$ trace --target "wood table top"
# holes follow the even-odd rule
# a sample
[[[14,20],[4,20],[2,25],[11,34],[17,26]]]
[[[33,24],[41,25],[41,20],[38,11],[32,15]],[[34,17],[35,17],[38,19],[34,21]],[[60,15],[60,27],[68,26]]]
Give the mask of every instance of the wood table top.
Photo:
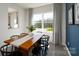
[[[7,40],[5,40],[4,43],[9,44],[15,40],[9,39]]]

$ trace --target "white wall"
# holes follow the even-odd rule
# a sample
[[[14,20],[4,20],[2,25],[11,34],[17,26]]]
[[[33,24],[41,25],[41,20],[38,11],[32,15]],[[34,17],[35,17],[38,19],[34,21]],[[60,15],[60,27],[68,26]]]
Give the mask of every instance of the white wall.
[[[7,39],[12,35],[19,34],[23,32],[26,32],[25,20],[26,21],[24,17],[25,17],[25,13],[24,15],[25,11],[24,9],[20,7],[15,4],[3,3],[1,4],[0,2],[0,46],[2,42]],[[15,29],[8,29],[8,7],[14,8],[18,10],[18,12],[19,18],[18,16],[19,20],[19,28]]]
[[[29,9],[25,9],[25,16],[26,22],[25,20],[26,24],[25,22],[27,28],[28,25],[29,27]]]

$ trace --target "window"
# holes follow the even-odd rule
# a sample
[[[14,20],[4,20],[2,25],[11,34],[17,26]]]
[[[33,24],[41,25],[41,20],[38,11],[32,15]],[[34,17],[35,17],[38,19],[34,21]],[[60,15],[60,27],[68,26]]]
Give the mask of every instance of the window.
[[[45,13],[44,16],[44,28],[52,28],[53,20],[53,13],[51,12],[47,13]]]
[[[41,29],[52,28],[53,27],[52,23],[53,25],[53,13],[52,12],[48,12],[48,13],[39,14],[35,14],[33,15],[32,24],[36,29],[40,28]]]
[[[42,14],[37,14],[33,15],[32,25],[36,28],[42,28]]]

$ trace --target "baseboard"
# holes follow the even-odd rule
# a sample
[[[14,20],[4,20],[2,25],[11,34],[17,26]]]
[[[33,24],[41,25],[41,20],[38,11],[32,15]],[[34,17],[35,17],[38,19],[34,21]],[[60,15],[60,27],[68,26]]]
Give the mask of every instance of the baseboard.
[[[70,57],[71,55],[71,54],[66,44],[65,46],[67,51],[69,55]]]

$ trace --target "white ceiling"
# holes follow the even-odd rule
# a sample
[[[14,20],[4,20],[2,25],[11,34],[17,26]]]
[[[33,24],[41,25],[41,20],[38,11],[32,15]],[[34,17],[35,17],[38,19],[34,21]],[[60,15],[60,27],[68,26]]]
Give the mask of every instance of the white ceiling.
[[[24,8],[33,8],[42,6],[50,4],[51,3],[17,3],[18,5]]]

